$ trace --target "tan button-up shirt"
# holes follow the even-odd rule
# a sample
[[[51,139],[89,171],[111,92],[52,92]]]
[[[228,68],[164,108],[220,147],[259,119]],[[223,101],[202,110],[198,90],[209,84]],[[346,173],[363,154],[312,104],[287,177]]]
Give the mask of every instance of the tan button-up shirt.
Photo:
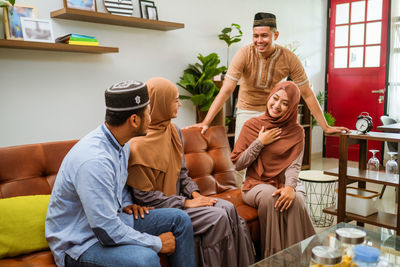
[[[252,43],[240,49],[235,55],[228,69],[226,77],[235,81],[241,80],[237,107],[241,109],[248,110],[264,111],[267,97],[276,84],[289,76],[298,87],[308,85],[308,78],[300,61],[295,54],[286,48],[276,45],[275,51],[267,58],[263,57]]]

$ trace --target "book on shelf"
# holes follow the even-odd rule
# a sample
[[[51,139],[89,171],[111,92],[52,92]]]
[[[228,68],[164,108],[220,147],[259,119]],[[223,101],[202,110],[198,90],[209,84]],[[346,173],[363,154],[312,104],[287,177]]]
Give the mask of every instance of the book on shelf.
[[[70,40],[66,43],[72,45],[79,45],[94,46],[99,46],[99,44],[96,40],[96,42],[78,41]]]
[[[56,41],[56,42],[61,43],[69,43],[69,41],[73,41],[90,42],[98,42],[98,41],[95,37],[91,36],[78,34],[71,33],[57,38]]]
[[[98,42],[98,40],[96,39],[78,38],[79,37],[70,37],[68,41],[77,41],[92,42]]]

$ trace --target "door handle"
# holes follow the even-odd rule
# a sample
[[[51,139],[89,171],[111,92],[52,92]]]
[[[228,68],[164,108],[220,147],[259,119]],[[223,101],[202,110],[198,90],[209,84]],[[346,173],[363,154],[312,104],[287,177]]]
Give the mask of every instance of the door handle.
[[[383,94],[385,93],[385,89],[380,89],[376,90],[373,90],[370,92],[374,93],[378,93]]]

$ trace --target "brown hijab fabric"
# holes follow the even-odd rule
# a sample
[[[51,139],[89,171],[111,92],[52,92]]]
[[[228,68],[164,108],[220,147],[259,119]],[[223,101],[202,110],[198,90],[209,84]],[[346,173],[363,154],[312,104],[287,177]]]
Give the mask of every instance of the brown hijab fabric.
[[[168,196],[176,194],[177,180],[181,169],[183,152],[181,141],[178,133],[174,125],[171,121],[173,114],[172,106],[175,102],[178,94],[178,89],[173,83],[166,79],[162,78],[152,78],[146,82],[150,96],[151,122],[148,128],[146,136],[133,138],[130,142],[131,151],[128,166],[128,184],[137,189],[144,191],[149,191],[154,190],[161,191]],[[149,176],[137,177],[134,173],[135,165],[141,165],[165,174],[163,175],[154,175],[158,180]]]
[[[278,127],[282,130],[280,137],[277,141],[267,145],[263,148],[256,160],[248,167],[246,178],[242,189],[245,191],[249,190],[254,186],[261,183],[266,183],[271,184],[279,188],[284,185],[279,180],[279,176],[300,154],[304,146],[304,131],[297,121],[297,111],[300,98],[300,89],[292,82],[281,82],[275,86],[268,97],[266,103],[267,103],[273,94],[279,90],[285,90],[288,96],[289,104],[287,112],[282,116],[278,118],[274,118],[269,115],[267,108],[265,114],[249,120],[244,124],[231,156],[232,161],[236,162],[244,151],[249,147],[252,142],[258,138],[258,134],[262,127],[266,130]]]

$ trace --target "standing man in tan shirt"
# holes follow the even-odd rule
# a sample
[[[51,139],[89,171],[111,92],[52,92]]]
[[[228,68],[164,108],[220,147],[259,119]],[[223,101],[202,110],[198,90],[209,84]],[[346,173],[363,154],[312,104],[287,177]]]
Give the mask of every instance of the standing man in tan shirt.
[[[235,141],[237,140],[244,122],[249,119],[265,113],[265,102],[269,94],[276,84],[288,77],[300,88],[301,94],[310,110],[325,133],[335,133],[349,130],[344,127],[332,127],[327,124],[320,106],[309,84],[307,76],[301,63],[295,54],[286,48],[275,44],[275,40],[280,36],[276,26],[276,18],[274,14],[268,13],[257,13],[254,18],[253,31],[253,43],[242,48],[236,53],[228,70],[222,88],[212,104],[203,122],[193,125],[202,128],[202,133],[205,133],[213,119],[234,91],[238,81],[241,79],[237,106],[235,136]]]

